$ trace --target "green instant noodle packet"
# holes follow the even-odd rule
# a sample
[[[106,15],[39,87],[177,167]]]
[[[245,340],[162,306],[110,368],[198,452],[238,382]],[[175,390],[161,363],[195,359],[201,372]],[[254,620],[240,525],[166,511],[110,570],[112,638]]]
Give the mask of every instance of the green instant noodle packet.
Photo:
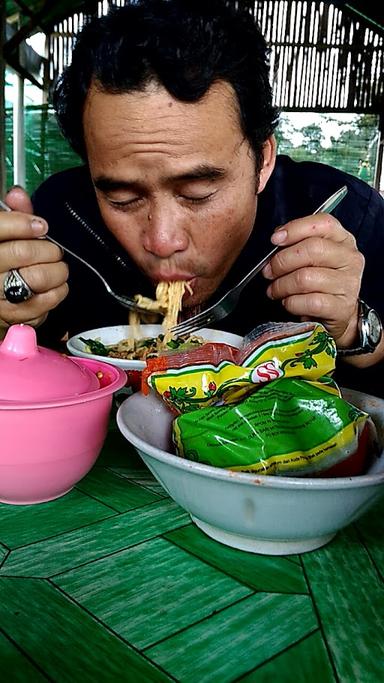
[[[312,474],[331,467],[355,453],[358,445],[359,425],[364,425],[367,416],[340,398],[324,391],[321,385],[296,379],[280,379],[265,385],[238,404],[205,408],[197,412],[187,413],[176,418],[173,427],[173,438],[178,455],[189,459],[234,470],[250,471],[260,474]]]
[[[150,362],[146,374],[148,385],[159,393],[175,414],[172,437],[178,456],[210,465],[260,474],[306,476],[336,469],[359,454],[358,467],[362,466],[363,459],[359,442],[366,444],[368,427],[374,431],[368,415],[345,401],[331,376],[335,364],[336,348],[332,338],[322,325],[314,323],[273,323],[259,327],[247,337],[241,349],[235,350],[210,344],[192,352]],[[356,459],[350,473],[356,474]]]

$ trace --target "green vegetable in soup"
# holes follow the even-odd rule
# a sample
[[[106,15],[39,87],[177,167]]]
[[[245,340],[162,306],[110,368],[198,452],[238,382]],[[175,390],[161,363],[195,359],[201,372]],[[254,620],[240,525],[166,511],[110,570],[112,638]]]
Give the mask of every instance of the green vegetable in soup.
[[[80,337],[80,339],[89,349],[91,353],[96,355],[103,356],[109,356],[109,349],[101,342],[97,340],[91,339],[87,339]]]

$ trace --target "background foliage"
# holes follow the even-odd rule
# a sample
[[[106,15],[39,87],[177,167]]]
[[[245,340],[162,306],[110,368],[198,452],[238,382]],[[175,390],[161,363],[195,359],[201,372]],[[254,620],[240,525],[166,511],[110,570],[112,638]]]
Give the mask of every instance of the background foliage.
[[[312,160],[333,166],[361,178],[372,185],[373,181],[378,147],[379,135],[377,117],[373,115],[365,115],[357,116],[348,124],[340,125],[340,134],[331,136],[328,145],[325,139],[324,128],[330,120],[335,121],[334,117],[324,116],[324,126],[315,123],[311,123],[299,129],[292,122],[295,118],[282,114],[280,126],[276,132],[279,152],[290,156],[296,160]],[[292,141],[300,130],[302,141],[299,146]]]

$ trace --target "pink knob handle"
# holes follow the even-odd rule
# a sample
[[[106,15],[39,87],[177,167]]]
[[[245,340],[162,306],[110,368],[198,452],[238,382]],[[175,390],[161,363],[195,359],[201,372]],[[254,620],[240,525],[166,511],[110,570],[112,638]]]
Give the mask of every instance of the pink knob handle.
[[[37,353],[37,340],[35,330],[31,326],[22,324],[14,325],[9,328],[3,341],[0,347],[0,353],[10,356],[14,358],[17,357],[20,359],[30,357]]]

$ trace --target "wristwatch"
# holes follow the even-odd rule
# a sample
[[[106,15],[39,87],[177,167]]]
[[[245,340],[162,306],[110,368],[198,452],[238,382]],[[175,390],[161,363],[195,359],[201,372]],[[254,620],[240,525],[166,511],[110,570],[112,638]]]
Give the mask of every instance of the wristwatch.
[[[359,307],[358,330],[360,343],[357,347],[350,349],[338,349],[338,355],[343,357],[348,356],[357,355],[374,352],[381,340],[383,331],[382,323],[378,314],[374,309],[369,307],[365,302],[359,299]]]

